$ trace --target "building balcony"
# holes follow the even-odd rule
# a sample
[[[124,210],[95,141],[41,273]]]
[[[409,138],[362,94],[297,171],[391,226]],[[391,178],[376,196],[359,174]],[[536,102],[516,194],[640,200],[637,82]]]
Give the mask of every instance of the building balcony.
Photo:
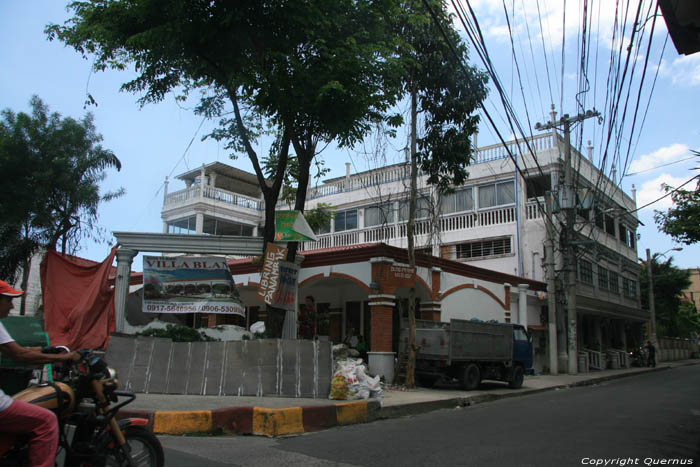
[[[250,211],[264,212],[264,201],[245,196],[219,188],[208,186],[193,185],[185,189],[170,193],[165,196],[163,210],[165,212],[172,209],[181,208],[201,203],[208,205],[213,206],[219,203],[235,208],[243,208]]]
[[[514,224],[516,220],[516,209],[514,205],[500,208],[442,216],[438,220],[438,225],[434,226],[430,219],[420,219],[415,221],[415,234],[418,239],[428,238],[435,227],[439,227],[440,233],[463,231],[492,226]],[[303,242],[303,250],[311,250],[341,246],[347,246],[368,243],[384,242],[390,244],[399,243],[406,238],[407,222],[403,221],[398,223],[381,225],[319,235],[319,240],[315,242]]]

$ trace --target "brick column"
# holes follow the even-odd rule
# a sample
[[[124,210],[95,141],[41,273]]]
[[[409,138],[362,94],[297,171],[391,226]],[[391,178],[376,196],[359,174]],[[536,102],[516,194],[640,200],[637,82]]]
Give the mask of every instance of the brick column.
[[[371,316],[371,335],[370,350],[374,352],[392,352],[393,325],[393,307],[383,304],[374,305],[370,302]]]
[[[430,321],[439,322],[441,315],[441,302],[421,302],[421,306],[420,313],[421,319]]]
[[[393,381],[394,375],[394,359],[395,355],[392,351],[393,329],[393,312],[395,296],[386,294],[368,295],[371,314],[371,331],[370,350],[368,353],[369,367],[372,374],[383,376],[385,381],[389,382]]]

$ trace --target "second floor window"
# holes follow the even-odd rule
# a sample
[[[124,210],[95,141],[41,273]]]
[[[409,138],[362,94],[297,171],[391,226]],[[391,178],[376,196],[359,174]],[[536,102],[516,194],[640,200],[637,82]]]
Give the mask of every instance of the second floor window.
[[[364,223],[365,227],[375,226],[378,225],[393,224],[394,220],[393,203],[385,203],[378,205],[365,208],[364,213]]]
[[[510,237],[466,243],[456,245],[456,258],[459,259],[481,258],[483,257],[498,256],[511,253],[511,241]]]
[[[609,289],[611,292],[619,294],[620,290],[619,289],[619,278],[618,273],[613,271],[609,271]]]
[[[430,217],[432,210],[431,202],[428,196],[422,195],[424,196],[419,196],[416,200],[417,210],[416,208],[415,219],[420,219]],[[399,202],[399,222],[403,222],[408,221],[409,213],[409,201],[410,200],[406,199]]]
[[[440,204],[441,214],[448,214],[456,212],[470,211],[474,208],[472,188],[457,190],[454,193],[443,195]]]
[[[513,181],[505,182],[481,186],[478,188],[479,204],[480,209],[493,207],[503,205],[513,204],[515,201],[515,190]]]
[[[585,260],[580,260],[579,265],[579,277],[581,282],[589,285],[593,285],[593,281],[592,262]]]
[[[608,270],[600,266],[598,266],[598,284],[599,288],[604,290],[608,290],[609,285],[608,278]]]
[[[336,213],[335,218],[335,232],[357,229],[358,226],[357,221],[357,209],[352,209],[354,210],[350,210]]]

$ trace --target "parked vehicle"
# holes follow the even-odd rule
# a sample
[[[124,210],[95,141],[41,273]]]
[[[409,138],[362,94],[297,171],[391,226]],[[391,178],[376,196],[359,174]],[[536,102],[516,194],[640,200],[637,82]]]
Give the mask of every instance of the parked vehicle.
[[[646,367],[648,363],[648,352],[645,346],[640,347],[636,348],[631,352],[629,353],[630,357],[630,365],[637,367]]]
[[[475,390],[485,378],[508,382],[511,388],[518,388],[522,386],[525,374],[532,372],[532,347],[531,338],[523,326],[515,324],[482,322],[453,319],[449,323],[420,320],[416,320],[416,346],[419,348],[416,355],[416,378],[423,386],[431,386],[443,376],[458,379],[465,390]],[[408,329],[401,329],[401,345],[408,346]]]
[[[32,385],[12,397],[56,412],[60,429],[57,460],[63,458],[63,466],[137,466],[160,467],[164,465],[163,449],[158,439],[144,426],[149,422],[141,418],[128,418],[117,421],[115,417],[118,410],[133,401],[136,397],[133,393],[120,391],[116,371],[108,366],[101,356],[90,350],[80,350],[81,361],[77,363],[70,363],[56,371],[55,382]],[[28,437],[0,434],[0,466],[27,466]],[[46,351],[55,351],[56,348],[47,348]]]

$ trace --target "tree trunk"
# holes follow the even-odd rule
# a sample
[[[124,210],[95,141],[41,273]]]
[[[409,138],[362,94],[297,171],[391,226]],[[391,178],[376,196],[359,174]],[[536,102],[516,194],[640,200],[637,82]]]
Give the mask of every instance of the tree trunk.
[[[411,94],[411,127],[410,160],[410,183],[409,216],[407,226],[408,258],[410,267],[415,268],[415,253],[414,236],[415,214],[417,202],[417,171],[416,140],[417,96],[414,89]],[[408,356],[405,386],[409,388],[415,388],[415,374],[416,352],[415,340],[416,326],[415,318],[416,314],[415,305],[415,282],[409,290],[408,301],[409,338],[408,347]]]
[[[26,314],[26,292],[27,287],[29,278],[31,263],[31,257],[23,259],[22,269],[22,273],[21,290],[26,291],[21,297],[20,306],[20,315],[23,316]]]

